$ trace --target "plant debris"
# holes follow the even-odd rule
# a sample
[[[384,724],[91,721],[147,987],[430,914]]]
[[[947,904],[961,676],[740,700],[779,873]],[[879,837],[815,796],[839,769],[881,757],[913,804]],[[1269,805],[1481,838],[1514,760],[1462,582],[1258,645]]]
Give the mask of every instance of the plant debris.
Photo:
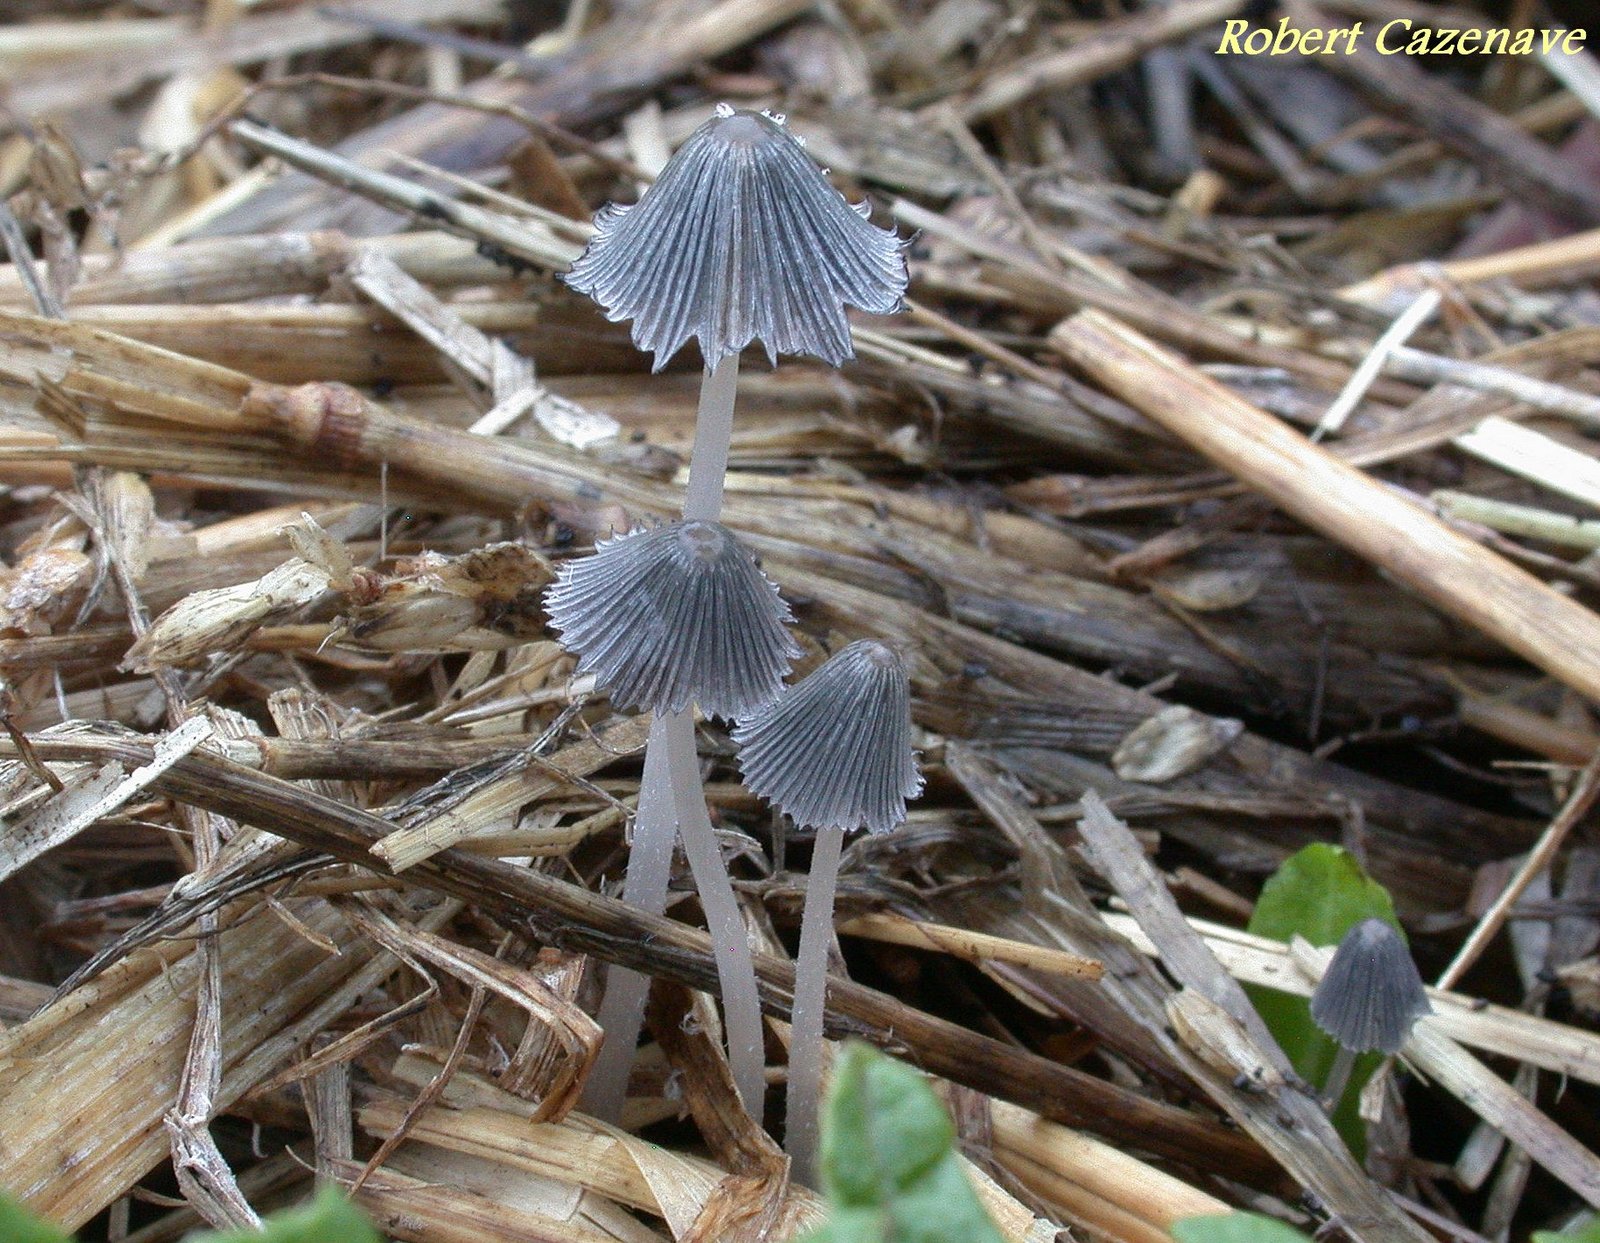
[[[820,1225],[824,1204],[782,1150],[796,966],[807,877],[832,880],[835,921],[812,920],[829,1060],[853,1037],[933,1075],[955,1126],[960,1171],[1004,1239],[1159,1243],[1179,1220],[1250,1209],[1322,1238],[1524,1238],[1600,1207],[1600,855],[1593,804],[1600,793],[1600,87],[1592,6],[1389,0],[842,4],[755,0],[534,7],[484,0],[239,4],[0,1],[0,1190],[89,1243],[148,1243],[245,1226],[339,1186],[393,1239],[781,1243]],[[763,667],[770,699],[793,640],[796,685],[841,652],[879,652],[909,679],[911,721],[875,835],[787,820],[854,759],[797,728],[746,789],[730,702],[689,706],[647,769],[642,672],[663,609],[694,613],[702,595],[591,569],[679,538],[698,408],[734,409],[725,481],[703,466],[692,515],[795,623]],[[1308,844],[1366,903],[1399,920],[1427,991],[1336,1123],[1259,990],[1313,996],[1339,938],[1246,932],[1268,879]],[[749,334],[709,312],[733,257],[689,235],[628,276],[624,311],[682,289],[653,361],[566,277],[587,247],[590,277],[677,150],[722,141],[749,181],[710,187],[779,230],[771,281],[828,346],[768,368]],[[687,843],[658,857],[663,905],[622,886],[637,820]],[[611,617],[606,661],[563,650],[577,593],[584,619]],[[599,1008],[608,970],[645,1021],[637,1051]],[[794,257],[847,235],[870,247],[872,270],[833,250],[812,285]],[[756,997],[721,1007],[728,946],[749,957]],[[696,325],[721,361],[703,407]],[[593,1104],[608,1059],[624,1068],[613,1110]]]

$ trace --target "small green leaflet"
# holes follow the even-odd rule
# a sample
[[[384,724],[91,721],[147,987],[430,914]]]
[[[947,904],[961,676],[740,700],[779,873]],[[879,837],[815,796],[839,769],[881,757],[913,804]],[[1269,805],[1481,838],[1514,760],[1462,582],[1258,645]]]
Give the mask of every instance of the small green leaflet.
[[[1349,851],[1315,842],[1288,858],[1265,885],[1247,928],[1251,933],[1289,943],[1296,934],[1315,946],[1334,947],[1350,928],[1367,918],[1379,918],[1399,929],[1391,897],[1381,885],[1367,877]],[[1319,1087],[1326,1081],[1339,1047],[1313,1023],[1307,999],[1265,988],[1251,986],[1247,991],[1269,1029],[1304,1079]],[[1375,1054],[1361,1057],[1355,1063],[1349,1082],[1332,1118],[1353,1155],[1362,1156],[1365,1145],[1364,1127],[1358,1115],[1359,1093],[1383,1059]]]
[[[310,1204],[273,1214],[264,1220],[262,1232],[238,1230],[192,1236],[188,1243],[381,1243],[380,1237],[360,1211],[336,1190],[324,1188]]]
[[[1565,1233],[1538,1231],[1532,1233],[1532,1243],[1600,1243],[1600,1215],[1592,1215],[1585,1224],[1573,1232]]]
[[[7,1243],[70,1243],[69,1236],[54,1226],[34,1216],[15,1201],[4,1195],[0,1195],[0,1239]]]
[[[1263,1215],[1243,1211],[1225,1214],[1190,1217],[1174,1222],[1170,1231],[1178,1243],[1310,1243],[1306,1235],[1279,1220]]]
[[[850,1043],[839,1055],[822,1122],[821,1175],[830,1210],[828,1223],[807,1235],[803,1243],[1002,1243],[1002,1237],[986,1213],[957,1157],[954,1126],[922,1074],[859,1043]]]

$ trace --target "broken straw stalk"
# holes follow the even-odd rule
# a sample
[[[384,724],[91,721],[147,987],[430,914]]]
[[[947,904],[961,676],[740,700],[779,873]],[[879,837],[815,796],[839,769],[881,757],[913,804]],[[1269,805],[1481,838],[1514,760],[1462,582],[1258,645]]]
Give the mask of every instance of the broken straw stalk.
[[[718,524],[731,437],[740,350],[759,338],[775,364],[778,353],[810,353],[836,366],[852,355],[846,304],[881,313],[899,309],[907,278],[901,243],[844,202],[777,118],[719,107],[716,116],[692,135],[635,207],[607,206],[596,218],[596,236],[566,278],[572,287],[595,298],[612,321],[631,320],[634,344],[655,353],[657,370],[693,336],[706,362],[682,523],[600,542],[593,557],[566,564],[547,602],[552,623],[620,708],[637,704],[654,712],[624,897],[651,913],[664,910],[676,824],[714,941],[727,1025],[730,1066],[745,1107],[760,1120],[764,1087],[764,1051],[754,972],[741,914],[707,813],[695,747],[693,705],[712,715],[744,717],[776,697],[795,648],[782,626],[791,618],[773,588],[727,529]],[[631,973],[613,971],[600,1014],[608,1038],[592,1077],[588,1105],[601,1116],[618,1117],[641,1021],[647,981]]]
[[[1600,619],[1580,604],[1444,525],[1426,510],[1316,446],[1111,316],[1087,310],[1055,326],[1049,340],[1076,366],[1289,513],[1382,568],[1437,607],[1506,645],[1568,686],[1593,698],[1600,698]]]

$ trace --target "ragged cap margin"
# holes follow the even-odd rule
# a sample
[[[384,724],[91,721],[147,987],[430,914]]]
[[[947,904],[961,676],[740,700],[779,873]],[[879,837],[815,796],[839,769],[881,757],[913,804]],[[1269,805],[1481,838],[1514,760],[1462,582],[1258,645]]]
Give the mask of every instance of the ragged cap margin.
[[[849,205],[778,116],[723,108],[690,136],[635,206],[608,205],[596,217],[597,233],[564,279],[571,287],[596,299],[612,322],[632,321],[632,339],[639,349],[654,352],[657,371],[692,338],[698,339],[707,369],[759,339],[774,363],[779,354],[810,354],[836,366],[854,356],[845,306],[885,315],[902,309],[908,280],[904,240],[868,222],[869,204]]]

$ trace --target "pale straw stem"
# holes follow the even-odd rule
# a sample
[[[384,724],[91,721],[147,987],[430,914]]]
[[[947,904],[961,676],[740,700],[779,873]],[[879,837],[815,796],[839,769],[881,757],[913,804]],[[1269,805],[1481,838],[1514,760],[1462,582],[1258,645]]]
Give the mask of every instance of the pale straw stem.
[[[623,894],[625,902],[653,914],[661,914],[665,908],[677,828],[677,821],[665,741],[670,722],[682,718],[692,731],[692,714],[686,712],[677,714],[656,714],[651,725]],[[651,980],[646,975],[621,967],[612,967],[607,974],[605,995],[598,1014],[598,1023],[606,1035],[583,1095],[583,1108],[591,1115],[611,1123],[619,1122]]]
[[[752,956],[742,914],[708,814],[699,767],[692,716],[686,713],[669,718],[666,746],[683,847],[694,877],[712,942],[722,996],[730,1069],[747,1112],[760,1126],[763,1113],[765,1085],[764,1032]]]
[[[1392,352],[1409,340],[1440,306],[1443,297],[1435,287],[1424,290],[1389,326],[1354,370],[1340,393],[1321,417],[1310,438],[1314,442],[1341,429],[1345,421],[1360,403],[1373,383],[1379,378]]]
[[[818,1128],[821,1089],[828,950],[833,937],[833,913],[844,831],[838,827],[817,829],[802,917],[801,935],[795,969],[795,988],[791,1019],[787,1102],[786,1149],[792,1161],[792,1177],[801,1184],[815,1187]]]
[[[692,521],[717,521],[721,512],[725,478],[730,452],[740,355],[730,352],[702,380],[684,509],[684,519]]]

